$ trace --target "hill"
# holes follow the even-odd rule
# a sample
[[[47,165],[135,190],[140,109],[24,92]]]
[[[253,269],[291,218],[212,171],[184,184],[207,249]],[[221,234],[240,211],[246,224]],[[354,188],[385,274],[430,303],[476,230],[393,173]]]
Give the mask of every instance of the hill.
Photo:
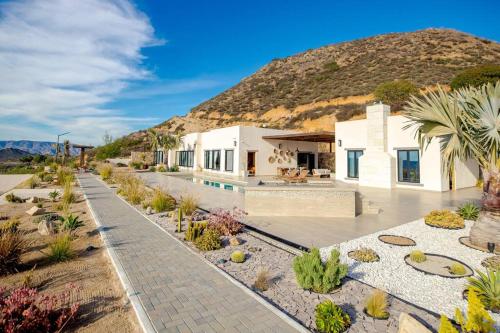
[[[51,155],[55,155],[56,147],[56,142],[35,141],[25,140],[14,141],[8,140],[10,141],[0,141],[0,149],[9,148],[15,148],[29,153],[30,154]],[[75,155],[79,153],[79,150],[71,148],[70,151],[71,155]],[[61,151],[63,149],[61,143]]]
[[[23,150],[18,149],[14,148],[3,148],[5,149],[0,149],[0,162],[12,161],[16,161],[25,156],[31,155],[31,154]]]
[[[231,88],[193,108],[186,116],[172,118],[154,127],[160,132],[185,133],[239,124],[295,129],[303,131],[333,130],[335,121],[362,117],[366,104],[374,100],[373,92],[380,83],[401,79],[408,80],[421,89],[430,89],[437,84],[448,85],[455,75],[467,68],[485,64],[500,64],[500,43],[480,38],[459,31],[444,29],[427,29],[415,32],[386,34],[322,47],[281,59],[275,59]],[[130,134],[128,138],[136,141],[146,136],[145,130]]]

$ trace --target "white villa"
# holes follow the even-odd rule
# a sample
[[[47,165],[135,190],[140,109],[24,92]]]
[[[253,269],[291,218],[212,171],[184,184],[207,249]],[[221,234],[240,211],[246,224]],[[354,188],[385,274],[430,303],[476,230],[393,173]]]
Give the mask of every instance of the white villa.
[[[414,129],[404,129],[408,119],[403,116],[390,116],[390,107],[382,104],[374,104],[367,107],[367,119],[360,120],[337,122],[335,126],[335,132],[300,133],[292,131],[246,126],[237,126],[215,129],[205,132],[188,134],[183,137],[181,145],[178,149],[168,152],[168,166],[178,165],[181,171],[200,172],[211,175],[245,177],[250,176],[277,176],[279,169],[293,168],[324,169],[319,157],[325,153],[319,152],[318,143],[330,143],[330,151],[335,150],[335,170],[331,170],[336,180],[349,183],[355,183],[361,186],[387,188],[401,187],[437,191],[445,191],[475,186],[479,175],[479,166],[473,162],[456,164],[454,173],[449,176],[442,170],[439,141],[434,140],[423,152],[419,147]]]

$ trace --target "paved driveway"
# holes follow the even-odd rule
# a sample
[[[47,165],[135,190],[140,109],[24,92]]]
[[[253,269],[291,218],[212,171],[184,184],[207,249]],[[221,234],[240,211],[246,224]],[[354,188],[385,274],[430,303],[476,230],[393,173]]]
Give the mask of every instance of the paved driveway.
[[[1,195],[6,192],[13,188],[22,182],[28,179],[33,175],[30,174],[18,174],[14,175],[0,175],[0,195]]]
[[[288,323],[231,281],[211,267],[204,261],[166,233],[161,231],[150,221],[116,196],[115,192],[91,175],[78,175],[83,190],[94,213],[103,226],[103,230],[134,289],[155,330],[161,332],[297,332]]]

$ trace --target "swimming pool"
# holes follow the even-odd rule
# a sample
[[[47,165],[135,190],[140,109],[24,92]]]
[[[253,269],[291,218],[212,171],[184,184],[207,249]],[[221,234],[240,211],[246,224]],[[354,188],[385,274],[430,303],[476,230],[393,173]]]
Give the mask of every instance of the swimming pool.
[[[244,193],[244,188],[241,186],[230,183],[218,181],[211,180],[197,177],[189,177],[185,179],[194,183],[212,187],[226,190],[231,191]]]

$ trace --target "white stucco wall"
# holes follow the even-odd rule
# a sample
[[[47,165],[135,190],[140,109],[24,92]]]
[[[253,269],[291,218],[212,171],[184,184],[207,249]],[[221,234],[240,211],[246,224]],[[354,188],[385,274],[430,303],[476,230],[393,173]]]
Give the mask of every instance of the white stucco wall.
[[[237,167],[239,162],[239,153],[238,146],[234,146],[234,142],[238,143],[240,139],[240,131],[239,126],[231,126],[233,127],[220,128],[201,133],[201,142],[202,142],[200,151],[201,157],[199,165],[203,168],[204,166],[204,150],[221,150],[220,170],[211,170],[203,169],[203,171],[209,173],[234,176],[238,175],[238,171]],[[233,165],[233,172],[225,171],[225,150],[234,150]]]
[[[389,116],[387,124],[387,153],[391,156],[393,160],[391,164],[393,167],[392,174],[394,178],[394,186],[402,188],[422,189],[436,191],[449,191],[449,178],[442,170],[439,140],[433,140],[430,145],[420,152],[420,184],[407,184],[398,182],[397,149],[419,149],[419,145],[415,134],[415,130],[411,128],[404,130],[403,127],[408,124],[408,119],[403,116]],[[336,141],[336,179],[353,183],[359,183],[355,180],[347,179],[347,150],[356,149],[360,149],[365,150],[367,146],[367,133],[370,129],[367,125],[367,120],[357,120],[353,121],[339,122],[335,123]],[[474,186],[478,176],[478,170],[477,166],[474,162],[470,161],[466,163],[458,163],[456,169],[456,189],[467,187]],[[342,146],[339,147],[340,141]]]

